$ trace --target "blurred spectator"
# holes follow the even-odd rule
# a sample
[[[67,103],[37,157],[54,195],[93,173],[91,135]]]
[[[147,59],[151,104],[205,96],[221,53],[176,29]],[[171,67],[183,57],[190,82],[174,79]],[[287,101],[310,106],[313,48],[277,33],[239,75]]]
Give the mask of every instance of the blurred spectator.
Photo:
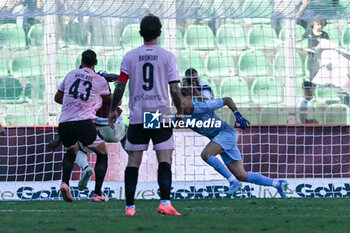
[[[41,0],[19,0],[16,2],[17,6],[13,8],[13,14],[18,14],[22,16],[17,17],[16,23],[24,29],[26,37],[27,39],[28,37],[29,28],[37,22],[35,15],[36,14],[42,10],[42,5]],[[28,38],[25,43],[28,45]]]
[[[315,89],[315,85],[312,82],[304,80],[302,88],[303,96],[297,102],[297,111],[299,116],[297,119],[298,123],[302,124],[309,123],[318,123],[318,122],[314,117],[314,107],[312,99],[314,98]]]
[[[300,3],[298,7],[296,15],[297,21],[297,23],[303,27],[307,30],[311,27],[312,21],[317,17],[325,19],[330,18],[335,16],[338,6],[339,0],[300,0]]]
[[[282,28],[282,22],[283,12],[285,9],[283,4],[283,0],[274,0],[274,11],[272,16],[271,23],[272,29],[273,27],[275,31],[277,36],[278,36]]]
[[[310,80],[312,80],[317,73],[319,68],[319,64],[318,59],[320,56],[319,52],[322,52],[319,50],[314,51],[321,39],[328,39],[329,41],[329,37],[327,33],[323,31],[323,29],[327,23],[326,20],[320,20],[316,19],[318,20],[313,20],[311,27],[311,30],[307,30],[302,37],[296,39],[298,40],[295,41],[299,42],[305,39],[309,40],[308,41],[308,48],[311,49],[308,53],[308,61],[307,66],[309,70],[310,74]]]
[[[2,16],[0,22],[1,24],[6,23],[16,23],[16,18],[15,18],[12,16],[14,8],[15,8],[17,1],[15,0],[8,0],[6,1],[0,1],[0,13]]]
[[[198,73],[194,68],[190,68],[185,71],[185,78],[183,78],[183,86],[192,87],[193,91],[193,102],[198,102],[203,101],[209,99],[214,99],[214,95],[212,90],[211,87],[203,82],[199,76],[198,78]]]

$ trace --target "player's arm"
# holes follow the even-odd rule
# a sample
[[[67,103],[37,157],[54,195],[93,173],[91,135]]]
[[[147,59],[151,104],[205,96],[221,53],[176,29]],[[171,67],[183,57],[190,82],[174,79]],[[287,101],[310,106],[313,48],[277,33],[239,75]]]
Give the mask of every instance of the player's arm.
[[[223,106],[227,106],[233,113],[237,111],[238,111],[238,110],[234,102],[231,97],[225,97],[221,99],[223,100]]]
[[[125,90],[126,84],[128,80],[128,75],[122,72],[121,72],[120,76],[119,76],[117,84],[113,94],[110,112],[109,115],[109,123],[112,128],[114,128],[114,124],[119,115],[118,114],[116,110],[123,96]]]
[[[183,115],[183,109],[181,107],[181,94],[180,89],[178,85],[178,82],[170,82],[169,84],[171,97],[174,104],[177,110],[177,112],[179,115]]]
[[[58,90],[55,95],[54,99],[56,103],[61,104],[63,103],[64,92],[63,92],[59,90]]]
[[[109,95],[105,95],[101,96],[104,100],[105,101],[108,103],[111,103],[113,98],[113,96],[111,92]]]
[[[58,147],[61,143],[60,137],[57,134],[57,137],[49,142],[46,147],[46,150],[49,151],[54,151],[56,147]]]
[[[248,125],[250,125],[250,122],[244,118],[238,110],[237,107],[232,99],[233,98],[227,97],[223,97],[225,98],[222,98],[224,107],[225,106],[228,106],[230,109],[234,114],[236,118],[235,126],[237,126],[237,124],[239,124],[241,129],[243,129],[247,128]]]

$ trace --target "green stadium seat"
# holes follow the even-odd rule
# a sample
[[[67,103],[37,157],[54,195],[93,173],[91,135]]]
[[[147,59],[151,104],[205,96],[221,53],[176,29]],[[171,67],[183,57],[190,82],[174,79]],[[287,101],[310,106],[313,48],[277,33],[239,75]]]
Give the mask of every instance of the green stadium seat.
[[[340,97],[338,95],[338,88],[335,88],[330,86],[326,86],[318,85],[316,88],[315,93],[316,101],[320,103],[331,104],[340,103],[341,101]]]
[[[303,95],[303,86],[304,78],[302,77],[296,77],[296,94],[297,98],[302,97]]]
[[[239,58],[238,64],[239,72],[239,76],[264,76],[269,75],[269,63],[262,52],[254,50],[249,50],[244,52],[243,52]]]
[[[198,52],[187,50],[181,50],[179,56],[178,54],[177,59],[179,66],[180,77],[181,76],[185,76],[185,72],[187,69],[191,67],[197,70],[199,75],[203,75],[203,67],[204,67],[202,58],[201,57]]]
[[[244,103],[249,103],[250,101],[250,90],[248,84],[243,78],[237,77],[228,77],[224,79],[223,79],[221,83],[221,87],[220,91],[221,93],[221,97],[231,97],[235,103],[241,104]]]
[[[260,113],[254,110],[251,106],[246,104],[242,104],[236,103],[236,105],[241,114],[253,125],[260,124]],[[236,119],[232,112],[229,108],[225,107],[221,109],[220,109],[215,112],[220,118],[230,124],[235,124]]]
[[[279,103],[283,101],[283,89],[278,83],[276,79],[272,77],[259,77],[253,81],[251,92],[252,92],[252,100],[254,103],[261,104],[268,104]]]
[[[143,39],[140,35],[139,33],[140,29],[140,25],[138,24],[130,24],[126,26],[125,27],[122,34],[122,44],[124,48],[134,49],[142,45],[143,45]]]
[[[20,104],[22,105],[16,105],[8,106],[7,109],[5,120],[6,125],[19,125],[23,126],[38,125],[38,120],[41,118],[40,122],[41,120],[42,122],[43,114],[39,114],[37,110],[33,107],[29,105],[25,104]]]
[[[1,59],[0,60],[0,77],[5,77],[9,75],[9,67],[8,63],[9,61],[7,59],[3,58]]]
[[[265,107],[261,110],[260,121],[261,124],[286,125],[288,122],[288,117],[287,108],[286,108],[282,106],[268,106],[266,107]]]
[[[328,124],[350,124],[350,110],[349,106],[342,104],[330,104],[326,110],[325,117],[325,123]]]
[[[4,24],[0,26],[0,48],[13,49],[18,49],[25,48],[26,46],[26,38],[25,33],[22,27],[16,26],[18,25],[11,23],[7,23],[9,24]]]
[[[74,49],[77,48],[84,46],[88,46],[89,34],[87,30],[80,24],[76,23],[71,23],[64,26],[63,40],[66,42],[67,46]]]
[[[219,94],[217,86],[215,82],[212,78],[205,76],[201,76],[201,79],[203,82],[211,87],[214,95],[214,98],[219,98]]]
[[[19,80],[15,78],[11,77],[0,77],[0,103],[5,103],[12,104],[21,103],[25,102],[23,96],[23,87]]]
[[[67,73],[74,69],[74,65],[70,55],[66,52],[62,51],[58,51],[57,53],[56,62],[56,76],[59,77],[65,77]]]
[[[275,31],[270,25],[265,25],[261,24],[259,25],[255,25],[251,28],[250,29],[248,33],[248,38],[249,42],[248,43],[250,48],[255,49],[273,49],[277,47],[278,43],[277,44],[278,38]]]
[[[342,47],[346,49],[350,49],[350,26],[348,26],[344,28],[342,32],[342,36],[341,36],[342,38],[341,43]]]
[[[233,50],[242,49],[246,49],[248,46],[247,41],[246,43],[246,38],[243,27],[239,25],[233,24],[222,24],[218,29],[216,35],[218,47],[220,49],[229,49]]]
[[[26,100],[27,100],[32,103],[44,103],[45,101],[45,81],[44,76],[33,76],[29,78],[28,82],[25,87],[25,94]]]
[[[278,76],[285,76],[286,74],[286,64],[285,57],[283,51],[277,53],[274,60],[274,65],[275,75]],[[296,76],[303,76],[305,75],[302,58],[301,57],[298,52],[297,54],[296,52],[295,60],[296,58]],[[290,60],[289,58],[287,64],[291,64]]]
[[[235,61],[232,55],[227,51],[222,51],[214,50],[216,51],[211,51],[208,55],[208,57],[206,63],[206,74],[212,77],[231,76],[235,74]]]
[[[325,27],[324,27],[323,31],[327,33],[331,42],[332,42],[338,45],[341,45],[341,34],[339,34],[338,26],[337,23],[329,23],[329,21]]]
[[[176,41],[176,48],[178,49],[182,49],[183,47],[183,36],[181,30],[177,28],[176,30],[176,40],[174,40],[175,38],[171,37],[170,39],[170,43],[175,43]],[[165,47],[165,39],[166,31],[164,30],[163,29],[160,38],[159,36],[158,42],[161,47]]]
[[[323,103],[318,103],[314,97],[313,99],[309,101],[312,103],[313,107],[313,111],[312,116],[314,117],[311,117],[317,121],[317,122],[321,124],[324,123],[324,119],[325,111],[328,106],[329,105],[327,105]]]
[[[14,54],[11,63],[11,72],[14,77],[28,77],[42,75],[44,74],[45,66],[44,59],[44,55],[40,54],[36,51],[28,50],[22,50],[24,51],[19,51]]]
[[[186,29],[184,37],[184,44],[185,48],[197,50],[210,50],[215,48],[215,37],[213,32],[208,25],[198,25],[192,24]]]
[[[95,66],[95,71],[98,72],[100,70],[105,70],[104,65],[104,60],[102,56],[100,56],[96,51],[97,59],[97,66]],[[75,59],[75,69],[78,69],[81,64],[82,53],[84,51],[79,52],[81,53],[78,53]]]
[[[305,31],[305,29],[301,26],[297,24],[295,26],[295,33],[296,39],[300,38],[304,35]],[[300,42],[297,42],[296,45],[297,48],[308,48],[308,41],[309,40],[305,39]],[[279,39],[283,42],[283,41],[287,41],[285,39],[285,29],[282,29],[279,35]]]
[[[41,24],[35,24],[33,25],[32,25],[28,33],[28,37],[30,46],[39,46],[43,45],[44,41],[44,36],[43,25]]]
[[[273,1],[267,0],[258,0],[260,1],[252,0],[245,0],[243,3],[242,10],[242,14],[246,15],[247,16],[259,16],[259,18],[256,17],[248,18],[244,20],[246,23],[259,24],[264,23],[268,24],[271,23],[271,19],[270,19],[274,10],[274,8]]]
[[[125,54],[124,51],[120,50],[115,52],[107,56],[106,65],[106,71],[110,73],[114,73],[119,74],[120,72],[120,68],[122,61],[123,58]]]

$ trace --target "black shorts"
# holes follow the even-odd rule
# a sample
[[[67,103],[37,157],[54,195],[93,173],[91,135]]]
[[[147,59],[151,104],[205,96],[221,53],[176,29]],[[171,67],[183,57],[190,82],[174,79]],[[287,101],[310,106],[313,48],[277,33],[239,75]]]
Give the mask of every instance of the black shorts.
[[[160,129],[145,129],[143,128],[143,124],[130,124],[128,128],[127,137],[128,141],[133,144],[148,144],[151,138],[154,145],[157,144],[164,142],[168,140],[172,137],[173,133],[172,128],[165,128],[161,127]]]
[[[81,121],[75,121],[60,123],[58,129],[58,133],[63,145],[66,147],[69,147],[73,145],[79,141],[80,142],[85,146],[91,145],[96,139],[97,135],[97,132],[95,124],[90,120],[85,120]]]

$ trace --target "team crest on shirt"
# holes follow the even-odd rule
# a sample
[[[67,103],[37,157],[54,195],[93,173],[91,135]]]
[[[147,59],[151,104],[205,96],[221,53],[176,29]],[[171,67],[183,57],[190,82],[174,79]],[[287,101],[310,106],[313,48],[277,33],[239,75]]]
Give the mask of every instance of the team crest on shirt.
[[[160,129],[161,123],[160,117],[161,115],[158,108],[158,110],[154,112],[155,111],[145,111],[143,114],[143,128],[146,129]]]

